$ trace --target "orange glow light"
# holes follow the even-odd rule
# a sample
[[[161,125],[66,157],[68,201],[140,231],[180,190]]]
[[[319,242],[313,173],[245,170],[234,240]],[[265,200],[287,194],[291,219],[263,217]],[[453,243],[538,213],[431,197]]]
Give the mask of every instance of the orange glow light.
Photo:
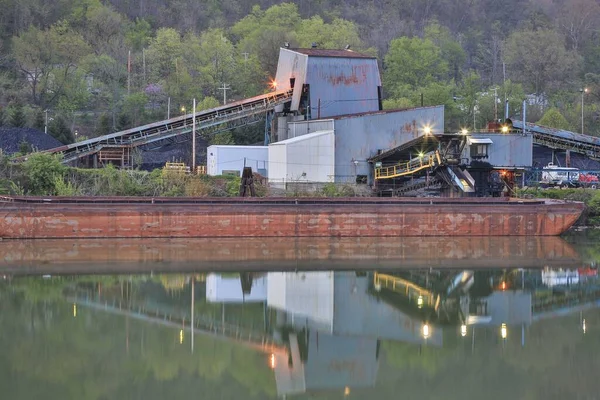
[[[273,79],[270,83],[271,88],[275,90],[276,88],[277,90],[278,83]]]
[[[271,354],[270,359],[270,368],[273,369],[274,369],[276,364],[275,359],[275,355],[273,354]]]
[[[501,290],[504,290],[502,291],[506,290],[506,282],[503,281],[501,284]]]

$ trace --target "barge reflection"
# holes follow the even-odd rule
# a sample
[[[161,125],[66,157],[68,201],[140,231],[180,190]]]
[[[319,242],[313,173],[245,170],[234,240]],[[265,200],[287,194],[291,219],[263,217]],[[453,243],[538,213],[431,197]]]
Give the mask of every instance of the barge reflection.
[[[24,241],[8,240],[0,242],[0,273],[23,274],[49,273],[53,274],[66,273],[104,272],[108,273],[158,271],[211,271],[322,270],[440,268],[499,268],[576,267],[581,260],[571,244],[558,237],[426,237],[420,238],[233,238],[208,239],[202,238],[178,239],[136,239],[28,240]]]

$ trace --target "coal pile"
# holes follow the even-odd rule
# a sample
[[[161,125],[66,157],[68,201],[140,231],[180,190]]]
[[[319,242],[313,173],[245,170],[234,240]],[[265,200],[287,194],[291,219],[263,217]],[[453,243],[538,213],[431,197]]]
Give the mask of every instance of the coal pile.
[[[164,167],[166,162],[183,162],[190,166],[192,159],[191,153],[192,145],[191,140],[188,142],[168,145],[155,150],[144,150],[142,153],[142,163],[141,168],[145,170],[151,170]],[[208,145],[207,141],[201,139],[197,139],[196,146],[197,153],[196,158],[198,166],[206,162],[206,149]]]
[[[47,150],[64,145],[59,141],[55,139],[55,138],[36,129],[30,128],[16,128],[0,127],[0,147],[4,154],[13,154],[19,152],[20,148],[22,142],[27,142],[31,147],[35,151]]]

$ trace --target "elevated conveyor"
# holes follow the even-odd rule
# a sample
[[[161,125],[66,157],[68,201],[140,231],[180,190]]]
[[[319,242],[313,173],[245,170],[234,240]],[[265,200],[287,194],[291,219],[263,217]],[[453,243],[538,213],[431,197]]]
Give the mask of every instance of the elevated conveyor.
[[[256,122],[264,118],[267,112],[272,111],[275,107],[291,100],[292,96],[292,89],[265,94],[214,108],[169,119],[67,145],[48,150],[46,152],[63,155],[63,163],[68,163],[83,157],[95,154],[104,149],[129,149],[142,146],[147,149],[185,141],[190,139],[194,118],[196,123],[196,134],[206,129],[229,129]]]
[[[533,143],[554,149],[567,150],[577,153],[582,154],[591,159],[600,161],[600,138],[559,129],[551,128],[529,123],[526,124],[526,132],[531,133],[533,136]],[[523,121],[511,120],[513,128],[523,132]]]

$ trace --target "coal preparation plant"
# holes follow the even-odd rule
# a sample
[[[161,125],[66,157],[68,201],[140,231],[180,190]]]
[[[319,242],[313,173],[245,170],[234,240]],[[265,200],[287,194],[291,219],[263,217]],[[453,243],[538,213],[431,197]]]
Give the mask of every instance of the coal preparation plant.
[[[161,153],[165,158],[174,147],[192,142],[190,164],[185,169],[194,172],[207,171],[209,175],[231,174],[241,176],[243,168],[248,166],[265,177],[271,188],[315,190],[329,183],[354,185],[364,193],[382,196],[510,196],[514,187],[532,184],[530,171],[551,156],[552,162],[564,152],[567,167],[570,160],[600,160],[600,147],[597,138],[556,130],[505,118],[475,132],[447,132],[444,128],[444,105],[395,110],[383,110],[381,78],[377,58],[350,50],[302,49],[281,47],[276,75],[269,93],[158,122],[48,150],[62,155],[63,162],[97,167],[111,163],[123,168],[132,167],[133,151],[138,151],[155,166]],[[206,135],[262,122],[265,127],[264,142],[254,146],[214,146],[207,148]]]

